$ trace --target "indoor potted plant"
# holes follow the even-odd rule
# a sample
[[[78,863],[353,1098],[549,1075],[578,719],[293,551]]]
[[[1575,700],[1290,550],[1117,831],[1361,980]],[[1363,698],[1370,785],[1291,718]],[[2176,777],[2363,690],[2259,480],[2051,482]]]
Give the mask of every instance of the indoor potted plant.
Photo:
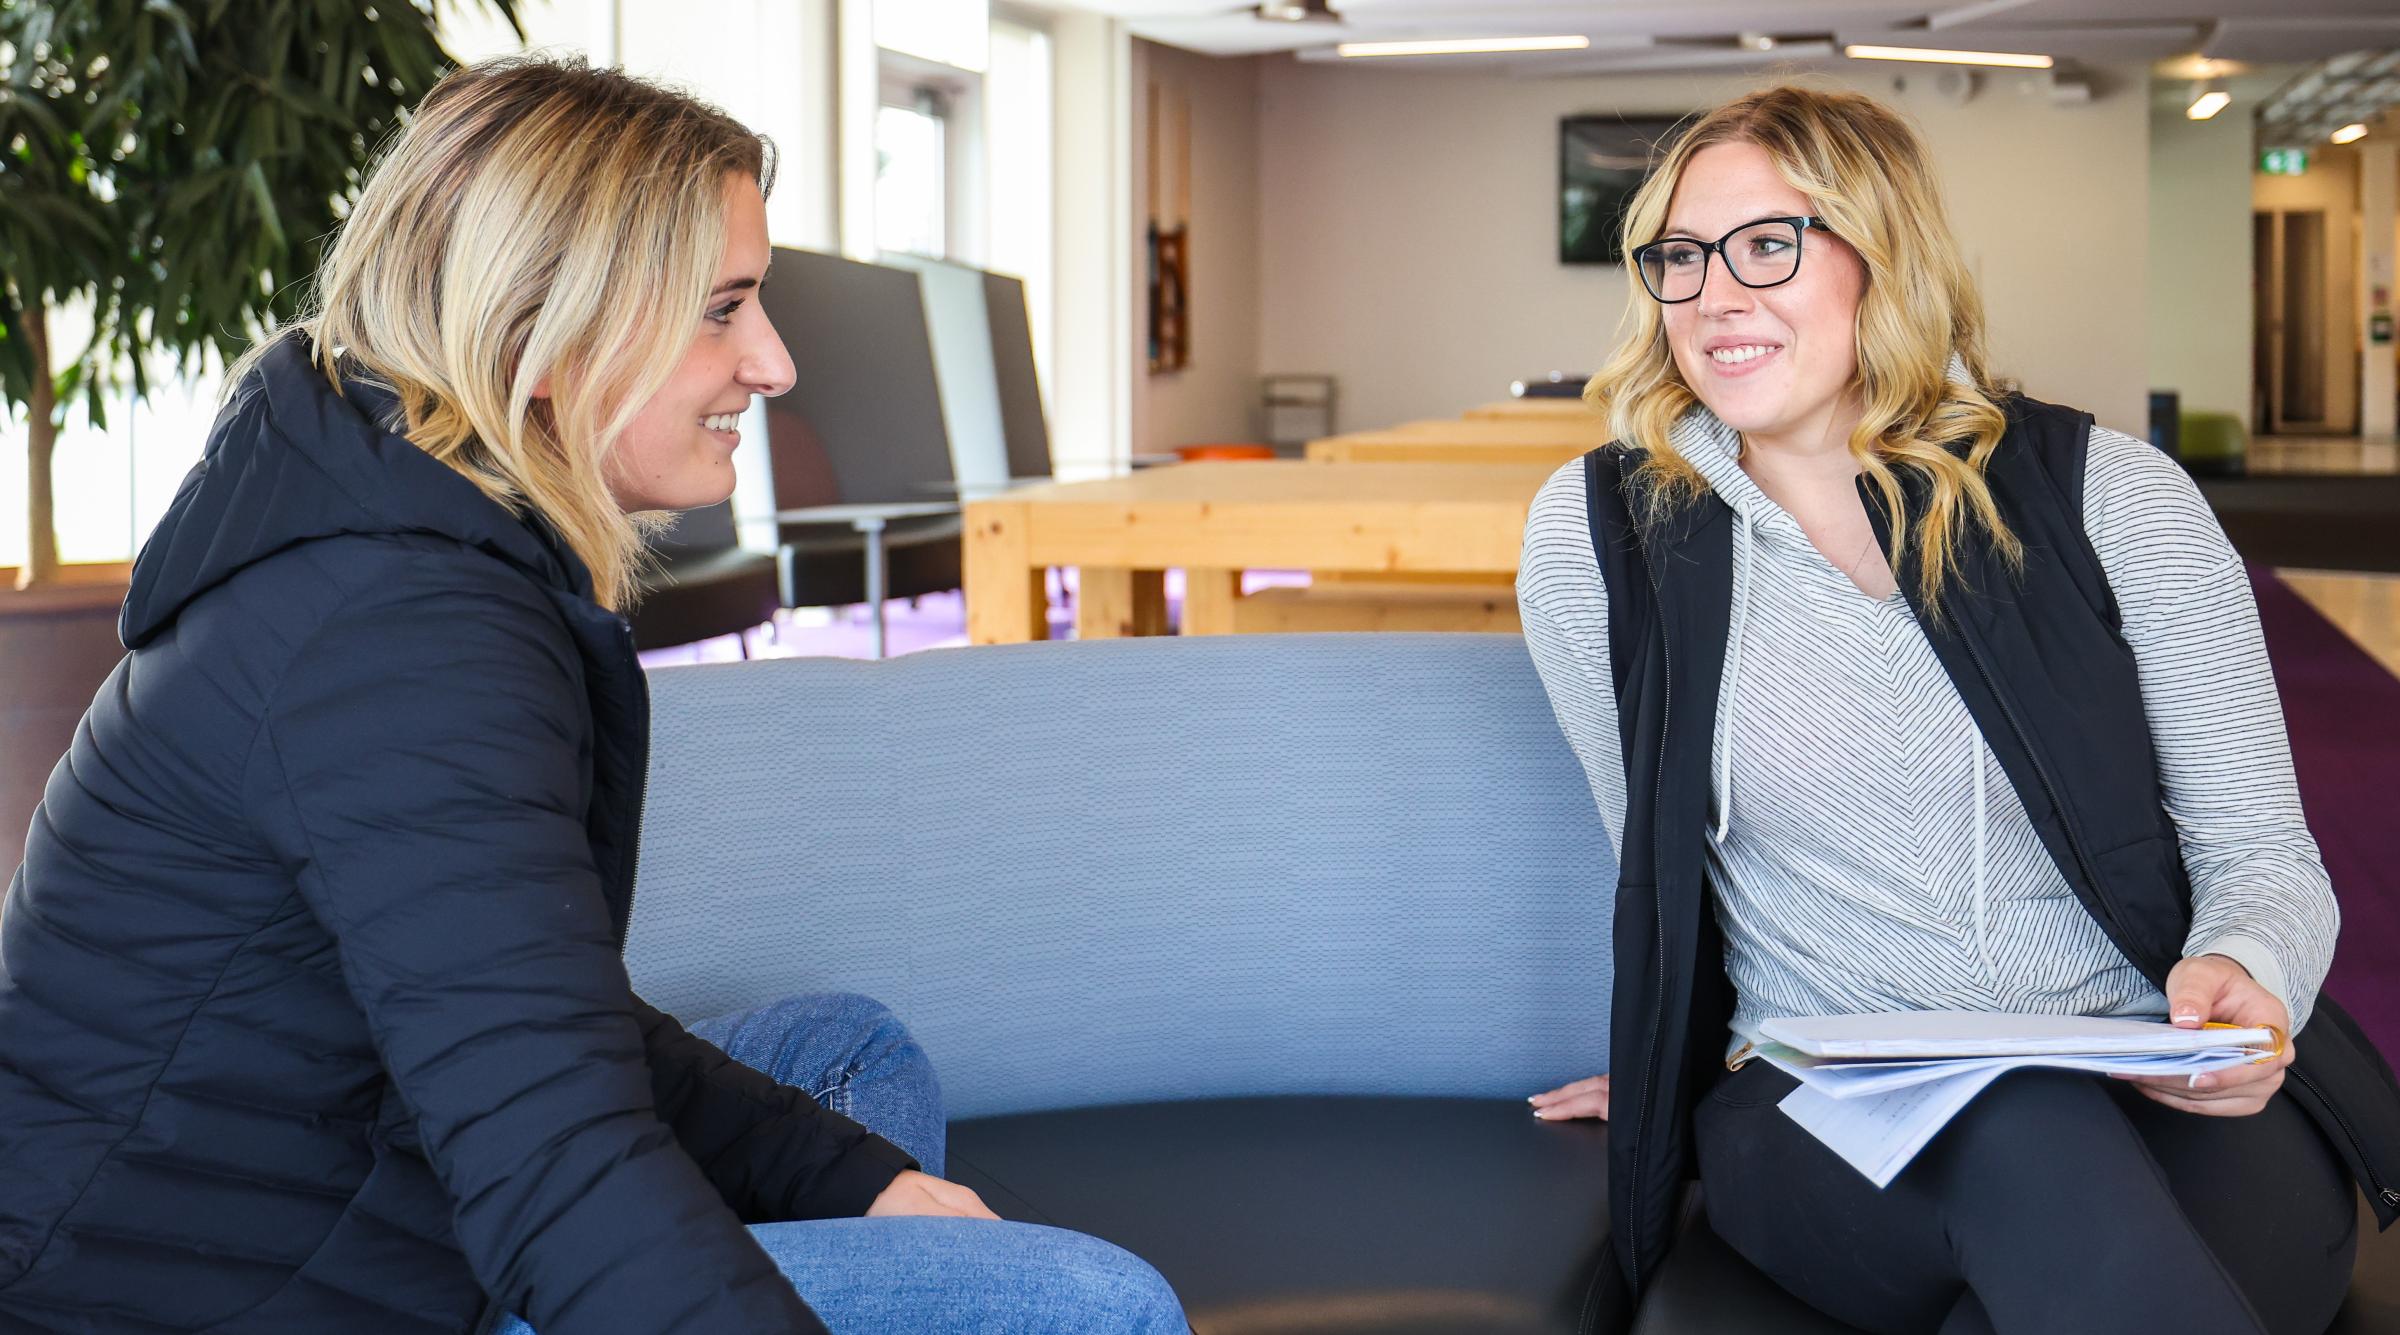
[[[123,387],[143,396],[154,373],[230,363],[258,334],[291,315],[373,150],[452,63],[436,37],[434,0],[326,4],[310,0],[76,0],[55,4],[0,4],[0,420],[28,429],[28,553],[11,589],[0,590],[0,870],[14,865],[26,815],[94,690],[121,653],[113,634],[125,567],[61,570],[50,471],[64,410],[80,397],[95,431],[105,430],[105,401]],[[62,307],[89,313],[90,336],[65,347],[56,339]],[[515,0],[486,0],[519,30]]]

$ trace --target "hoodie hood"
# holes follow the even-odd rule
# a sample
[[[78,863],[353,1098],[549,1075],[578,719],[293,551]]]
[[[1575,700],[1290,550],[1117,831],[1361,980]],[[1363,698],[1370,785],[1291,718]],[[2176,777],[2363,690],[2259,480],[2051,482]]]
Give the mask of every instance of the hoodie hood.
[[[1713,493],[1729,507],[1738,518],[1737,531],[1748,530],[1753,537],[1774,543],[1808,543],[1804,532],[1790,515],[1765,495],[1739,466],[1743,445],[1739,434],[1703,405],[1695,402],[1670,429],[1669,442],[1703,475]],[[1963,358],[1953,352],[1946,365],[1947,379],[1964,384],[1972,382]]]
[[[519,567],[542,583],[589,598],[589,572],[544,525],[519,518],[391,428],[401,419],[396,395],[354,378],[337,391],[313,361],[313,347],[303,334],[282,337],[235,390],[214,425],[202,459],[185,478],[168,511],[142,546],[120,620],[120,636],[128,649],[138,648],[170,624],[191,601],[253,564],[305,543],[353,535],[431,534],[469,545]]]

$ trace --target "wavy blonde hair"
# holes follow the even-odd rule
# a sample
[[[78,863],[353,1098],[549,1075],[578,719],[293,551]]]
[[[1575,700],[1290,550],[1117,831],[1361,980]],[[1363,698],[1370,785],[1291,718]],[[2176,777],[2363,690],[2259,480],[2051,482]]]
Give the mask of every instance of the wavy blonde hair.
[[[1920,602],[1938,613],[1941,591],[1955,571],[1965,525],[1980,524],[2012,567],[2023,549],[1998,512],[1982,470],[2007,426],[1985,356],[1983,303],[1957,248],[1921,138],[1895,111],[1866,95],[1785,85],[1755,92],[1711,111],[1684,132],[1629,204],[1621,237],[1626,252],[1661,235],[1675,188],[1695,154],[1714,144],[1751,143],[1766,151],[1780,174],[1862,259],[1867,279],[1856,319],[1857,389],[1865,411],[1846,444],[1891,516],[1896,569],[1914,561]],[[1664,332],[1663,308],[1635,280],[1629,287],[1630,332],[1585,390],[1585,400],[1608,421],[1617,440],[1646,450],[1647,514],[1653,520],[1707,491],[1706,481],[1670,442],[1669,427],[1700,401],[1678,372]],[[1924,483],[1924,514],[1910,515],[1902,476]],[[1947,364],[1954,353],[1966,367],[1966,382],[1950,379]]]
[[[772,188],[772,146],[722,112],[679,92],[575,59],[512,57],[460,68],[435,86],[379,159],[327,253],[306,318],[248,354],[228,378],[235,384],[275,340],[304,331],[320,367],[339,391],[344,377],[368,379],[397,393],[406,438],[515,513],[545,520],[589,569],[600,604],[622,609],[636,598],[650,518],[621,511],[606,484],[606,463],[635,416],[664,385],[689,349],[725,250],[725,184],[731,176]]]

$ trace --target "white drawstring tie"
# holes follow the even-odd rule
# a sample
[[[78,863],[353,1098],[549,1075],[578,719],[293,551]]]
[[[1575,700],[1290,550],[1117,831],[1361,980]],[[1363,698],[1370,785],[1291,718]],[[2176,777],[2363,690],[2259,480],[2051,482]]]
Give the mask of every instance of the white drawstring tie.
[[[1715,764],[1718,819],[1712,841],[1722,847],[1729,829],[1732,812],[1732,772],[1735,754],[1734,741],[1738,717],[1740,666],[1744,630],[1746,626],[1752,573],[1759,560],[1755,547],[1755,526],[1747,516],[1736,510],[1737,534],[1742,539],[1733,555],[1737,568],[1736,585],[1730,619],[1728,656],[1721,687],[1720,723],[1717,731]]]
[[[1977,952],[1989,978],[1996,984],[1999,977],[1990,948],[1987,882],[1987,856],[1986,775],[1981,733],[1970,713],[1967,718],[1967,748],[1972,780],[1973,821],[1972,866],[1973,905]]]

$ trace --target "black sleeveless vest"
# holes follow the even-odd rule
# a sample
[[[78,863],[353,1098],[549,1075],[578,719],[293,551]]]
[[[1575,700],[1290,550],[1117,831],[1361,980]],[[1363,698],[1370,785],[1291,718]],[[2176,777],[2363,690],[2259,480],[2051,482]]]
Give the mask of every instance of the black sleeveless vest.
[[[1707,880],[1704,834],[1709,817],[1711,745],[1731,615],[1731,510],[1712,494],[1644,527],[1636,474],[1645,453],[1613,444],[1584,457],[1592,545],[1609,594],[1610,647],[1629,788],[1614,929],[1610,1217],[1620,1266],[1635,1298],[1652,1279],[1673,1239],[1676,1210],[1690,1173],[1690,1113],[1720,1071],[1732,1006]],[[1935,651],[2071,889],[2127,959],[2162,986],[2188,935],[2191,893],[2174,824],[2165,810],[2136,670],[2105,575],[2082,525],[2082,492],[2091,416],[2028,399],[2006,400],[2007,430],[1985,471],[2002,516],[2024,544],[2024,570],[2014,574],[1979,532],[1962,542],[1961,568],[1936,620],[1920,605],[1912,562],[1895,559],[1894,570]],[[2386,1062],[2332,998],[2320,996],[2285,1085],[2342,1154],[2385,1228],[2400,1215],[2400,1091]],[[1858,489],[1889,559],[1889,516],[1862,477]],[[1911,513],[1922,513],[1922,492],[1908,490]]]

